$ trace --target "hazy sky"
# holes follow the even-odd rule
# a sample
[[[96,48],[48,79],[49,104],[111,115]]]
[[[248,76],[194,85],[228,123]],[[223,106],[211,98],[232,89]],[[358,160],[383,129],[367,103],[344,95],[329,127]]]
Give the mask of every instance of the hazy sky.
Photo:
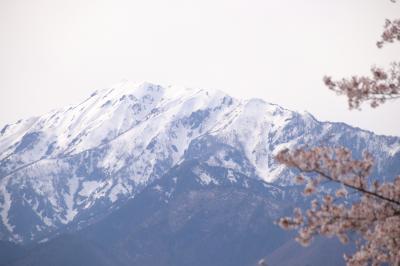
[[[392,44],[380,50],[374,45],[379,38],[385,18],[393,18],[400,15],[400,4],[393,4],[388,0],[224,0],[148,0],[144,1],[128,0],[97,1],[91,0],[0,0],[0,126],[31,116],[43,114],[52,109],[78,103],[97,89],[106,87],[124,79],[202,88],[218,88],[236,97],[247,98],[258,97],[294,110],[307,110],[321,120],[341,121],[382,134],[400,135],[400,101],[389,103],[373,111],[365,105],[362,111],[348,111],[345,97],[339,97],[325,88],[322,82],[323,75],[329,74],[339,78],[355,74],[368,74],[371,64],[386,65],[390,60],[399,60],[400,44]]]

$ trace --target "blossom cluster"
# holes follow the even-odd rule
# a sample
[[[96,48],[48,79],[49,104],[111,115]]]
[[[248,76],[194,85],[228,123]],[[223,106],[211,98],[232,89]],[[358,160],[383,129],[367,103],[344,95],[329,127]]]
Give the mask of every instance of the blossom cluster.
[[[371,68],[372,76],[353,76],[348,79],[344,79],[337,81],[333,81],[331,77],[325,76],[323,80],[326,86],[337,93],[345,95],[348,97],[349,109],[359,108],[362,102],[369,102],[372,108],[374,108],[384,103],[388,100],[396,99],[400,98],[400,62],[393,62],[388,70],[383,69],[375,66]]]
[[[375,108],[389,100],[400,98],[400,62],[392,62],[391,67],[386,71],[381,68],[375,66],[371,68],[372,76],[353,76],[349,78],[333,81],[331,77],[327,76],[324,77],[324,82],[327,87],[339,94],[346,95],[348,98],[348,104],[350,109],[359,108],[362,102],[369,102],[371,107]],[[396,41],[400,41],[400,19],[391,20],[386,19],[384,26],[384,30],[381,36],[381,40],[377,42],[378,48],[382,48],[385,43],[392,43]],[[390,0],[394,3],[398,1],[395,0]]]
[[[386,19],[384,27],[384,30],[381,36],[381,40],[377,42],[377,47],[382,48],[384,44],[385,43],[392,43],[397,40],[398,41],[400,41],[400,19],[393,20]]]
[[[342,147],[318,147],[310,149],[297,149],[293,151],[284,150],[277,154],[276,159],[287,166],[297,168],[301,173],[295,180],[300,183],[306,183],[304,190],[305,195],[313,194],[319,186],[323,186],[322,180],[327,180],[339,184],[339,189],[331,193],[325,193],[322,198],[312,199],[310,208],[304,212],[298,208],[294,210],[293,217],[284,217],[279,220],[279,225],[285,229],[298,229],[298,234],[296,240],[303,245],[308,245],[315,235],[332,236],[337,236],[342,243],[348,243],[350,234],[355,233],[358,250],[352,256],[344,256],[348,265],[378,265],[382,263],[388,263],[392,265],[400,265],[400,176],[395,177],[393,181],[377,182],[368,179],[373,165],[373,157],[366,152],[360,160],[353,159],[351,151]],[[351,200],[348,196],[351,191],[359,194],[359,198]],[[305,173],[317,174],[313,177],[304,177]]]

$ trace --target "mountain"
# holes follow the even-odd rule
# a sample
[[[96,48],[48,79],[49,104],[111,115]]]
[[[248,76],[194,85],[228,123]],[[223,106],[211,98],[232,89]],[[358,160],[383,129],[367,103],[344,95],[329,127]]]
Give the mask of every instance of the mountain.
[[[59,258],[68,257],[73,261],[64,265],[86,265],[78,262],[85,261],[102,265],[146,265],[253,265],[262,257],[273,252],[289,241],[292,235],[284,232],[274,225],[274,221],[283,214],[290,212],[293,206],[307,203],[291,180],[295,173],[276,163],[273,156],[280,150],[288,147],[326,145],[343,145],[350,148],[358,158],[366,148],[377,158],[373,175],[385,179],[400,173],[400,138],[378,135],[341,123],[319,122],[309,113],[297,113],[259,99],[242,100],[233,98],[221,91],[167,87],[146,83],[136,84],[125,82],[108,89],[97,91],[80,104],[5,126],[0,132],[0,240],[17,243],[27,250],[13,265],[62,265],[51,260],[50,254],[59,254]],[[73,257],[67,254],[81,254]]]
[[[318,265],[331,266],[344,265],[343,253],[352,254],[356,251],[354,245],[342,245],[338,239],[329,239],[318,237],[306,248],[299,247],[299,243],[292,239],[287,242],[269,254],[266,258],[268,265],[275,266],[290,266],[294,265],[299,266],[305,266]]]

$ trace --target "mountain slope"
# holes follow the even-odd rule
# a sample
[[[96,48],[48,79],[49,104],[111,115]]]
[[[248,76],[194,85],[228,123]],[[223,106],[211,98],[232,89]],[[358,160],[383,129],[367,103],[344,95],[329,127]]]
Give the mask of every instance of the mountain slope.
[[[278,248],[269,254],[266,258],[268,265],[275,266],[290,266],[294,265],[299,266],[319,266],[317,265],[332,266],[345,265],[343,254],[354,254],[355,248],[350,244],[344,245],[337,239],[322,238],[318,237],[307,247],[303,247],[293,239]]]
[[[280,216],[290,211],[294,205],[301,206],[304,200],[292,198],[293,193],[282,193],[296,190],[296,187],[280,187],[266,183],[259,179],[251,178],[233,170],[208,164],[209,158],[220,150],[216,149],[207,155],[181,162],[126,203],[103,219],[69,235],[63,235],[43,244],[36,245],[23,256],[13,261],[12,266],[38,265],[42,266],[53,265],[112,265],[116,266],[139,265],[175,266],[186,265],[256,265],[259,259],[271,253],[267,260],[275,265],[291,261],[288,257],[282,256],[282,250],[290,250],[291,254],[303,254],[301,246],[286,245],[294,235],[282,230],[273,222]],[[336,265],[344,265],[341,256],[342,248],[320,241],[324,248],[329,248],[331,257],[336,259]],[[312,247],[301,260],[306,265],[319,265],[313,257],[321,255]],[[245,158],[239,154],[234,158],[239,163],[245,164]],[[187,153],[195,152],[191,146]],[[232,149],[228,156],[235,153]]]
[[[179,166],[173,168],[165,175],[142,191],[133,199],[129,200],[126,204],[103,219],[77,232],[78,236],[61,236],[48,242],[33,248],[31,252],[10,265],[65,265],[65,258],[68,258],[76,246],[86,252],[77,251],[77,257],[82,257],[81,263],[75,265],[98,265],[94,262],[103,260],[100,255],[106,251],[107,258],[112,258],[112,265],[254,265],[258,259],[287,241],[290,235],[286,234],[273,223],[283,206],[280,189],[274,186],[266,186],[262,181],[254,179],[246,180],[246,177],[236,173],[237,178],[234,182],[224,177],[224,169],[210,166],[202,160],[183,161]],[[203,178],[206,173],[209,179]],[[286,198],[287,202],[294,201]],[[206,184],[206,180],[213,180]]]

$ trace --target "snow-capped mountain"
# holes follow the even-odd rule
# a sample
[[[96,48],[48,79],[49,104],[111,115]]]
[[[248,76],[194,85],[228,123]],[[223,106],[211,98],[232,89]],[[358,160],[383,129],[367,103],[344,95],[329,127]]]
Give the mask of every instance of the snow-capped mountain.
[[[351,148],[358,157],[365,148],[376,156],[376,168],[374,173],[383,178],[400,173],[400,138],[376,135],[341,123],[320,122],[308,113],[297,113],[259,99],[242,100],[233,98],[218,90],[189,89],[174,87],[164,87],[148,83],[136,84],[125,82],[108,89],[97,91],[80,104],[5,126],[0,132],[0,240],[5,240],[24,243],[42,240],[53,234],[65,229],[76,230],[98,221],[107,214],[121,207],[123,203],[138,196],[142,191],[154,185],[154,190],[162,192],[166,202],[175,191],[156,184],[175,168],[192,160],[199,160],[203,163],[189,169],[201,187],[225,183],[240,184],[245,188],[256,181],[271,192],[276,199],[283,199],[284,187],[291,184],[292,173],[274,161],[274,155],[283,148],[304,145],[344,145]],[[169,176],[175,182],[177,177]]]

